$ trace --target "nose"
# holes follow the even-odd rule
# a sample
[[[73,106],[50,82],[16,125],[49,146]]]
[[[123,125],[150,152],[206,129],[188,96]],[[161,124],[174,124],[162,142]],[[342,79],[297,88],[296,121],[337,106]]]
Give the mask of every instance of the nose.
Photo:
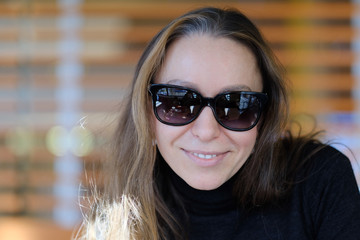
[[[221,126],[220,125],[216,120],[211,108],[209,107],[204,107],[204,108],[200,114],[197,118],[193,123],[191,129],[192,134],[200,140],[204,142],[207,142],[212,140],[216,138],[220,135],[221,130]]]

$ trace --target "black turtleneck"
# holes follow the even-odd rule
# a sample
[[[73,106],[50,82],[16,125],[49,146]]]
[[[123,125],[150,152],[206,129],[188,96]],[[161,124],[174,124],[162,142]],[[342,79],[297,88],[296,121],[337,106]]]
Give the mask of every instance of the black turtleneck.
[[[310,169],[306,169],[308,177],[294,186],[293,190],[288,199],[279,206],[274,206],[263,208],[259,207],[250,211],[243,211],[236,203],[232,189],[236,176],[232,178],[215,190],[207,191],[198,190],[191,187],[171,170],[168,170],[171,184],[177,196],[174,201],[174,214],[187,231],[186,236],[191,240],[229,240],[234,239],[257,240],[267,239],[278,240],[302,240],[315,239],[319,240],[338,239],[354,240],[360,237],[360,196],[349,160],[343,155],[328,146],[313,157],[314,163]],[[184,207],[175,208],[180,205]]]
[[[170,178],[175,190],[181,196],[181,200],[187,212],[189,223],[183,225],[188,227],[190,239],[205,239],[209,240],[214,239],[231,239],[237,228],[238,228],[237,223],[240,218],[240,212],[237,207],[235,199],[233,195],[233,185],[235,180],[235,176],[216,189],[207,191],[205,190],[198,190],[191,187],[181,178],[170,169]]]
[[[235,200],[232,193],[235,177],[233,177],[228,181],[216,189],[208,191],[204,190],[199,190],[195,189],[190,186],[181,178],[174,172],[170,169],[170,178],[176,191],[179,193],[182,198],[183,203],[186,209],[193,214],[201,216],[208,216],[222,214],[236,209],[236,205]]]

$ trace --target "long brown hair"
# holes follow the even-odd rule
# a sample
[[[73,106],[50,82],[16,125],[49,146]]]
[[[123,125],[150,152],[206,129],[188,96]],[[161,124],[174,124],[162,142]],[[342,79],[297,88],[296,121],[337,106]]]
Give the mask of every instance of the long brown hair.
[[[234,190],[237,194],[239,205],[246,208],[278,201],[290,189],[288,160],[282,144],[288,119],[288,105],[287,90],[284,78],[284,71],[256,26],[244,15],[235,9],[201,8],[188,13],[174,20],[158,33],[147,46],[137,65],[129,95],[126,99],[114,136],[112,152],[112,158],[108,161],[104,170],[106,174],[105,191],[101,197],[106,206],[118,202],[123,203],[121,210],[129,213],[123,216],[136,215],[135,220],[125,228],[130,232],[131,239],[166,239],[170,235],[176,238],[180,238],[179,225],[164,201],[155,174],[159,160],[159,155],[153,142],[154,136],[152,124],[149,119],[152,112],[148,90],[148,86],[161,67],[168,47],[179,38],[196,33],[206,34],[217,37],[226,37],[242,43],[250,49],[256,58],[263,79],[263,91],[268,94],[269,100],[265,109],[258,127],[258,137],[252,154],[241,170]],[[105,205],[96,207],[97,213]],[[307,139],[296,143],[305,144]],[[132,210],[128,205],[137,207]],[[292,139],[289,134],[287,138]]]

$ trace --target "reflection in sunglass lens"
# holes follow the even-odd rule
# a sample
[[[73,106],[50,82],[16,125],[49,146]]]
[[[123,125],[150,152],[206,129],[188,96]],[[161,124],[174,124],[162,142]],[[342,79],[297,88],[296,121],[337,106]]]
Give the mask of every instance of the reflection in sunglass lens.
[[[232,93],[228,94],[225,94],[218,98],[216,102],[216,114],[220,122],[224,125],[230,128],[237,129],[246,129],[252,126],[256,123],[260,109],[260,104],[257,97],[247,94]]]
[[[168,122],[174,124],[183,124],[188,122],[192,120],[196,115],[199,110],[201,104],[201,100],[197,93],[189,91],[184,89],[174,88],[160,88],[157,93],[156,106],[156,110],[159,117],[162,121]]]

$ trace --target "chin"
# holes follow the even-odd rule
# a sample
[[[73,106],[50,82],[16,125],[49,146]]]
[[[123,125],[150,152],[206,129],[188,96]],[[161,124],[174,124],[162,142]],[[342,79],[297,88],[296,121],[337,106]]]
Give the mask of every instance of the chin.
[[[193,188],[199,190],[208,191],[216,189],[221,186],[224,182],[187,182],[187,184],[191,186]]]

